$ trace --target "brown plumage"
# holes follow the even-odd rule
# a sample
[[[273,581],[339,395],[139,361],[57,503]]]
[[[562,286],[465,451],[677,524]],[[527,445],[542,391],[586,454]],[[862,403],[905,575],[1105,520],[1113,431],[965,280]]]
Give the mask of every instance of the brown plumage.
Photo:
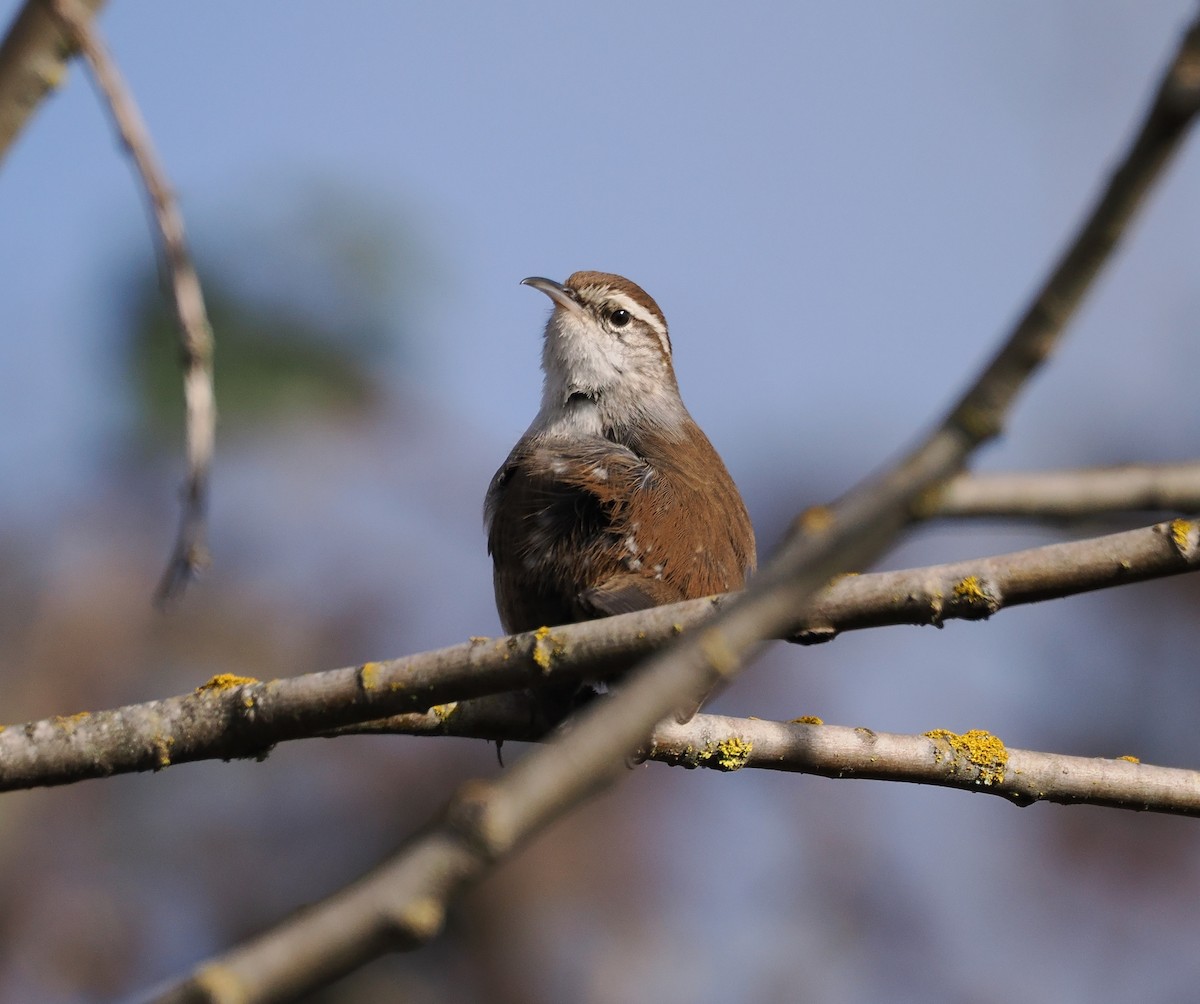
[[[501,623],[509,633],[614,614],[739,589],[755,563],[753,531],[736,487],[712,446],[696,425],[690,421],[683,437],[670,441],[651,436],[625,446],[604,439],[521,441],[494,478],[488,497],[489,549],[494,561],[494,581]]]
[[[499,616],[508,633],[611,615],[741,588],[756,559],[753,530],[737,488],[715,450],[682,405],[674,375],[665,319],[654,300],[628,279],[603,273],[578,271],[563,285],[539,278],[525,281],[549,295],[556,305],[547,326],[543,362],[546,378],[541,411],[494,477],[484,505]]]

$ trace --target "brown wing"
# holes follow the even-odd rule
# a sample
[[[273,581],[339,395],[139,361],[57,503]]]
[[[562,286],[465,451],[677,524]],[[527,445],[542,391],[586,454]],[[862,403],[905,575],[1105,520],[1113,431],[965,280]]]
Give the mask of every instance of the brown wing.
[[[580,441],[543,440],[520,444],[493,478],[484,506],[489,550],[494,562],[494,582],[501,623],[508,632],[601,617],[607,612],[584,597],[589,591],[621,570],[619,556],[614,556],[612,544],[622,502],[646,473],[646,463],[626,448],[598,438]]]
[[[647,492],[632,498],[628,524],[634,532],[641,572],[657,575],[674,586],[680,599],[696,598],[741,588],[757,564],[754,531],[735,483],[703,432],[691,421],[678,439],[659,438],[633,445],[656,473]]]
[[[691,423],[687,434],[640,455],[634,449],[599,438],[584,440],[536,440],[519,444],[492,481],[484,508],[498,604],[502,625],[510,632],[616,614],[740,588],[756,561],[753,532],[735,485],[703,433]]]
[[[674,583],[637,573],[623,572],[612,576],[604,582],[583,592],[580,597],[580,604],[591,613],[591,617],[600,617],[632,612],[652,607],[674,603],[686,598]]]

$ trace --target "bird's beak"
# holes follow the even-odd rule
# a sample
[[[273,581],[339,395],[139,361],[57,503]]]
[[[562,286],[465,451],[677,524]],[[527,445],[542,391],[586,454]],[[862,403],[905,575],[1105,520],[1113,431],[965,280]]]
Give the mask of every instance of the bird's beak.
[[[529,286],[546,294],[556,305],[573,312],[582,313],[583,309],[577,299],[574,291],[561,283],[546,278],[533,276],[523,279],[520,284]]]

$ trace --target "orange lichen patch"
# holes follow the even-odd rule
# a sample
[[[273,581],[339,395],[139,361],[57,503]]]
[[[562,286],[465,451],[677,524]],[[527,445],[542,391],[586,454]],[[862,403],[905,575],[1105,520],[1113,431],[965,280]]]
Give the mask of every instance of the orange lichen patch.
[[[1008,760],[1007,749],[999,738],[984,730],[972,730],[962,734],[957,734],[944,729],[935,729],[923,734],[934,741],[935,762],[941,763],[943,759],[942,749],[937,745],[939,740],[947,744],[954,755],[949,762],[950,773],[958,773],[958,760],[967,760],[977,771],[976,783],[986,786],[997,785],[1003,783]]]
[[[532,657],[536,665],[545,673],[549,673],[552,667],[553,660],[564,653],[565,646],[561,639],[553,634],[549,626],[542,626],[534,632],[534,646],[532,652]]]
[[[171,765],[171,749],[175,741],[173,737],[156,735],[153,740],[156,764],[155,770],[163,769]]]
[[[970,602],[985,600],[986,596],[981,586],[978,576],[971,575],[964,578],[954,585],[954,594],[958,597],[966,599]]]
[[[817,505],[806,509],[796,518],[795,525],[798,530],[806,534],[818,534],[826,532],[831,529],[834,523],[833,511],[829,506]]]
[[[389,668],[394,668],[394,663],[384,663],[372,661],[364,663],[359,667],[357,675],[359,684],[364,692],[369,693],[385,690],[392,693],[404,691],[407,687],[403,681],[394,677],[390,680],[386,679],[386,674]]]
[[[700,646],[705,657],[712,668],[722,675],[728,675],[734,672],[739,664],[737,656],[729,646],[722,632],[718,629],[711,628],[704,631],[700,638]]]
[[[444,910],[441,902],[434,896],[414,899],[404,907],[397,919],[400,925],[411,933],[421,942],[429,940],[439,932],[444,922]]]
[[[438,719],[440,722],[445,723],[456,711],[458,707],[458,702],[451,702],[446,704],[436,705],[429,709]]]
[[[370,691],[376,689],[379,685],[380,668],[378,662],[365,662],[359,669],[358,677],[363,690]]]
[[[246,990],[242,978],[229,967],[218,963],[209,963],[199,967],[192,979],[198,991],[205,999],[216,1000],[240,1000],[246,996]]]
[[[74,727],[90,717],[90,713],[85,711],[66,716],[56,716],[51,719],[55,725],[68,731],[72,731]]]
[[[1140,764],[1141,762],[1140,758],[1132,755],[1124,755],[1116,759],[1135,764]]]
[[[714,767],[724,771],[735,771],[745,766],[753,750],[753,743],[737,735],[715,742],[710,742],[695,754],[695,763]]]
[[[1171,521],[1169,528],[1172,543],[1182,555],[1187,556],[1189,551],[1194,545],[1195,526],[1189,519],[1178,518]]]
[[[954,584],[953,591],[953,600],[954,608],[959,615],[984,619],[1001,608],[1000,600],[992,584],[976,575],[968,575]]]
[[[218,692],[237,688],[242,686],[260,683],[258,679],[250,677],[245,677],[227,673],[216,675],[196,689],[195,693],[199,694],[207,692]]]
[[[823,725],[824,721],[820,717],[812,715],[805,715],[793,719],[788,723],[797,724]]]

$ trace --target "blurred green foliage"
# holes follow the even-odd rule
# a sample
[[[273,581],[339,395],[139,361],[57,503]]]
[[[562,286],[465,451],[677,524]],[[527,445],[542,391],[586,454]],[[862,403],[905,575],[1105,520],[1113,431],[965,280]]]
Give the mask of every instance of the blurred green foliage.
[[[282,305],[263,304],[229,290],[219,281],[204,281],[206,303],[215,337],[214,375],[222,432],[236,431],[271,420],[324,411],[364,411],[374,406],[380,390],[369,366],[372,347],[361,337],[335,331]],[[179,439],[183,410],[180,349],[173,310],[155,283],[143,283],[131,314],[128,362],[136,397],[139,430],[153,441],[163,436]]]
[[[220,213],[224,221],[199,228],[217,234],[194,241],[193,249],[214,334],[215,387],[222,437],[303,416],[363,414],[380,404],[390,367],[384,365],[402,345],[402,316],[408,292],[420,287],[407,263],[424,259],[400,242],[408,235],[393,214],[362,198],[327,186],[279,192],[254,200],[252,212]],[[154,261],[142,243],[128,285],[123,365],[133,393],[138,437],[154,448],[178,443],[181,437],[183,405],[179,341],[173,309]]]

